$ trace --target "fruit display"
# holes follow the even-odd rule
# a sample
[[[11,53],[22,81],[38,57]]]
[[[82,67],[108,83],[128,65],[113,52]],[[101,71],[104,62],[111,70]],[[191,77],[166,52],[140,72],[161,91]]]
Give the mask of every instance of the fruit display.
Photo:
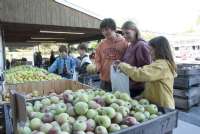
[[[61,77],[55,74],[49,73],[47,70],[39,68],[26,65],[22,65],[24,66],[18,66],[10,69],[5,72],[5,77],[6,83],[10,84],[14,84],[27,82],[32,81],[40,81],[51,80],[55,80],[62,79]]]
[[[32,102],[26,102],[26,108],[28,115],[27,121],[23,127],[18,125],[18,130],[19,134],[106,134],[115,132],[126,128],[131,126],[140,124],[141,123],[155,118],[162,114],[158,109],[156,105],[152,104],[146,99],[142,99],[138,100],[132,99],[128,94],[117,91],[115,92],[109,93],[102,90],[97,90],[87,89],[85,90],[81,89],[74,92],[70,90],[66,90],[60,95],[53,94],[48,97]]]

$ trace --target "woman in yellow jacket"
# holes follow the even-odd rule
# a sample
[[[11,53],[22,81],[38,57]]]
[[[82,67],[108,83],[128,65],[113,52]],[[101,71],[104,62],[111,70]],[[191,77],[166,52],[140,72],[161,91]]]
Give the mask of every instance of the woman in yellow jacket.
[[[142,95],[145,99],[146,98],[152,102],[161,106],[174,109],[175,105],[173,95],[173,88],[174,78],[176,75],[176,65],[174,61],[170,47],[168,40],[164,37],[160,36],[153,39],[149,41],[150,49],[152,57],[154,62],[152,64],[143,66],[144,67],[139,68],[131,66],[128,64],[121,62],[115,63],[116,66],[123,72],[135,81],[141,82],[145,82],[145,89]]]

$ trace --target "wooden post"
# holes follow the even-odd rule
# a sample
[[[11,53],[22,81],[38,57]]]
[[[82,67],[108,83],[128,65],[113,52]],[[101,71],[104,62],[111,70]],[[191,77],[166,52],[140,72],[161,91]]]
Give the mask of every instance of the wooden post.
[[[4,50],[3,37],[3,33],[2,35],[3,31],[2,33],[2,28],[0,25],[0,72],[1,72],[5,69],[4,62],[5,64],[4,60],[5,61],[4,57],[5,58],[4,54]]]

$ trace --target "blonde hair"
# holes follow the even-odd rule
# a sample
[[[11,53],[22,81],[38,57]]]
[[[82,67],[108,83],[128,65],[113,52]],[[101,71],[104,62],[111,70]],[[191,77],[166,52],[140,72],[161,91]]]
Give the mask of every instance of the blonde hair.
[[[137,40],[141,37],[140,32],[135,23],[131,21],[127,21],[122,25],[122,29],[127,30],[127,29],[131,29],[135,31],[136,33],[136,38]]]

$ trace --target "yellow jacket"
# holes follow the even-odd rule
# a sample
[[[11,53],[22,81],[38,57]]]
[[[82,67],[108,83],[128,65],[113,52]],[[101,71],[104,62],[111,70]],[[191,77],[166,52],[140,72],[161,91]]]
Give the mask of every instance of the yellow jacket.
[[[143,97],[151,101],[151,102],[167,108],[171,108],[174,109],[175,107],[175,105],[173,95],[173,88],[174,78],[176,75],[176,73],[171,71],[169,67],[169,62],[166,60],[156,60],[156,61],[149,65],[146,65],[141,68],[139,68],[131,66],[130,65],[125,63],[121,63],[119,64],[119,68],[127,75],[132,79],[135,81],[141,82],[145,82],[145,89],[143,93]]]

